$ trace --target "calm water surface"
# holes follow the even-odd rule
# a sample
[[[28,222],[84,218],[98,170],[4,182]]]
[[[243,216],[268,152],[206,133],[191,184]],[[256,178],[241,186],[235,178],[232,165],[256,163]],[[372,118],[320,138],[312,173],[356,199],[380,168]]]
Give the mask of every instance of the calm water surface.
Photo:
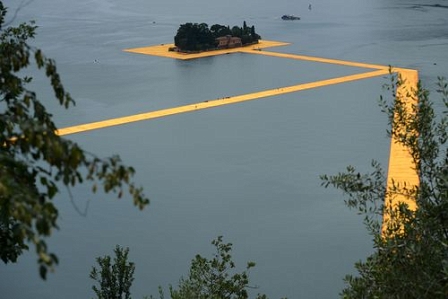
[[[116,243],[130,248],[131,259],[137,264],[133,289],[134,299],[157,293],[158,285],[176,284],[180,276],[187,274],[190,261],[197,253],[207,256],[212,255],[211,239],[224,234],[224,240],[233,243],[235,260],[242,268],[249,259],[258,263],[251,273],[252,284],[260,287],[253,292],[265,293],[271,298],[335,298],[343,286],[342,276],[353,271],[353,263],[370,254],[371,243],[362,225],[362,219],[344,206],[342,197],[337,191],[320,188],[319,174],[335,174],[351,163],[366,171],[372,158],[387,166],[389,142],[385,135],[386,119],[378,110],[377,100],[387,79],[375,78],[160,119],[70,136],[88,150],[102,156],[120,154],[125,162],[137,168],[136,180],[145,187],[152,200],[151,205],[143,212],[138,211],[126,200],[115,201],[111,196],[91,195],[89,185],[71,190],[79,208],[89,207],[87,217],[80,216],[69,201],[66,192],[57,200],[61,213],[60,230],[47,242],[62,260],[55,273],[45,283],[39,279],[34,254],[26,254],[17,265],[0,266],[1,298],[93,298],[89,272],[97,256],[111,253]],[[19,11],[15,22],[35,19],[40,28],[35,43],[50,57],[55,58],[66,86],[77,101],[77,106],[67,111],[56,106],[44,78],[36,77],[33,87],[53,113],[57,123],[61,127],[256,91],[358,73],[365,70],[360,69],[240,54],[189,61],[175,61],[170,59],[125,53],[123,49],[171,42],[180,23],[199,22],[239,25],[245,20],[267,40],[290,41],[291,45],[270,50],[418,69],[426,85],[433,90],[437,75],[446,75],[448,42],[447,9],[427,6],[438,2],[398,1],[336,1],[325,0],[312,2],[312,11],[308,10],[308,1],[223,1],[101,0],[36,0]],[[299,22],[283,22],[279,17],[286,13],[301,15]],[[16,7],[19,1],[4,1],[7,6]]]

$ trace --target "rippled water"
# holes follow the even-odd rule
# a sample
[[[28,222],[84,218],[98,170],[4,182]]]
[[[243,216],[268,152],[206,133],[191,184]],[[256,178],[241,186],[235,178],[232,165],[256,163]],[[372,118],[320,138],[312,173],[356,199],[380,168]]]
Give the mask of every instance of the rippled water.
[[[208,256],[212,254],[211,239],[224,234],[224,241],[233,242],[235,259],[242,267],[249,259],[258,263],[251,273],[255,293],[266,293],[272,298],[335,298],[343,286],[342,276],[353,271],[353,264],[371,251],[370,241],[362,225],[362,219],[344,206],[342,197],[337,191],[320,188],[319,174],[335,174],[351,163],[366,171],[373,157],[387,166],[389,142],[385,135],[386,119],[378,110],[377,100],[387,79],[374,78],[159,119],[69,136],[90,151],[102,155],[120,154],[125,162],[137,168],[137,181],[144,185],[152,201],[148,209],[140,213],[125,200],[118,201],[102,195],[91,196],[87,185],[72,190],[77,205],[82,209],[89,203],[87,217],[77,214],[65,193],[57,200],[61,211],[60,228],[48,242],[62,260],[55,273],[44,283],[38,277],[34,254],[26,254],[17,265],[0,266],[1,298],[85,298],[93,296],[88,275],[96,257],[111,253],[116,243],[130,247],[130,256],[137,266],[133,290],[134,298],[157,293],[157,285],[176,284],[179,277],[187,274],[190,260],[198,253]],[[415,1],[314,1],[310,12],[306,1],[194,1],[89,1],[43,0],[33,2],[19,11],[15,23],[34,18],[40,26],[35,44],[56,60],[65,84],[77,101],[77,107],[66,111],[56,106],[43,78],[36,78],[33,86],[54,114],[60,127],[209,100],[222,97],[358,73],[361,69],[244,54],[236,54],[190,61],[182,61],[125,53],[123,49],[171,42],[179,24],[187,22],[202,22],[234,25],[244,22],[255,25],[258,32],[264,39],[290,42],[290,45],[269,50],[419,69],[421,77],[431,89],[437,75],[446,75],[448,40],[446,9]],[[279,17],[286,13],[301,15],[299,22],[283,22]],[[7,6],[16,7],[17,1],[3,1]]]

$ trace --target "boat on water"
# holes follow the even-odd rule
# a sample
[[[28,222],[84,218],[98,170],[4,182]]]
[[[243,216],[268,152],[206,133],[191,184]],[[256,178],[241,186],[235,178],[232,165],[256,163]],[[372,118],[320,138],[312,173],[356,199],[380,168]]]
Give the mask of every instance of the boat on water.
[[[300,17],[292,15],[284,15],[280,18],[282,18],[282,20],[300,20]]]

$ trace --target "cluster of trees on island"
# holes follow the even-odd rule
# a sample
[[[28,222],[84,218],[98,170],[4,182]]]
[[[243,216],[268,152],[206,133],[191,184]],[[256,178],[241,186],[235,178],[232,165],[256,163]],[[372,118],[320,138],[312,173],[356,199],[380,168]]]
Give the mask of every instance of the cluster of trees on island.
[[[233,27],[215,24],[210,27],[205,23],[187,23],[180,25],[180,26],[174,38],[174,41],[176,48],[171,50],[186,51],[203,51],[242,46],[252,44],[256,44],[262,38],[255,31],[255,26],[248,26],[244,20],[242,27],[234,26]]]

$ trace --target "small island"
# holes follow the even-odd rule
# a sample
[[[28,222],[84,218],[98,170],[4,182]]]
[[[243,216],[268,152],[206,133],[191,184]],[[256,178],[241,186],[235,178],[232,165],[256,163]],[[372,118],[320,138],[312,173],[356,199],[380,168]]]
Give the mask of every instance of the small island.
[[[242,27],[236,26],[231,27],[217,24],[213,25],[209,28],[208,24],[204,23],[187,23],[180,25],[180,26],[174,39],[174,47],[170,47],[168,51],[174,51],[188,53],[197,53],[205,51],[219,50],[246,46],[249,45],[257,44],[261,37],[255,31],[255,27],[253,26],[249,27],[244,20]]]

